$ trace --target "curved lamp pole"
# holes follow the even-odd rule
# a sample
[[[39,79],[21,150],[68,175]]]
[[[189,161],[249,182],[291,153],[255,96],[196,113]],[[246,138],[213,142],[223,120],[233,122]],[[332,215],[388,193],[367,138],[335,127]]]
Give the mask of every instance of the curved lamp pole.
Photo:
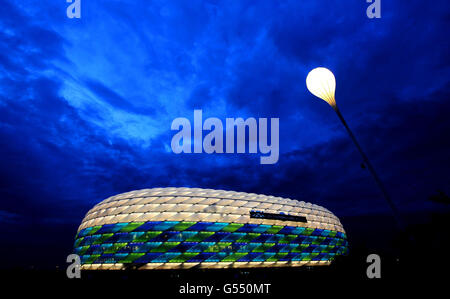
[[[350,129],[338,108],[336,104],[335,97],[336,80],[332,72],[324,67],[319,67],[310,71],[306,79],[306,84],[308,89],[312,94],[328,103],[335,111],[340,119],[361,155],[365,164],[371,173],[391,209],[392,209],[394,216],[400,228],[403,228],[403,224],[401,220],[400,215],[395,205],[391,199],[382,182],[378,176],[375,170]]]

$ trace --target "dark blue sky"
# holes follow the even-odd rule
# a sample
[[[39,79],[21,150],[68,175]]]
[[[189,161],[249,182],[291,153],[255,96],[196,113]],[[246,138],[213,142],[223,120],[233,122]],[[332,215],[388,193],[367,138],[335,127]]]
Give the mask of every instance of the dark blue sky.
[[[50,227],[64,226],[71,235],[88,209],[107,196],[135,189],[166,186],[185,186],[223,189],[285,196],[323,205],[340,216],[385,213],[388,208],[368,172],[360,167],[361,158],[332,109],[307,91],[304,79],[313,67],[326,66],[335,73],[337,81],[336,99],[339,107],[401,210],[406,211],[436,210],[441,207],[426,200],[440,189],[450,194],[449,41],[449,1],[382,1],[382,19],[368,19],[365,12],[368,4],[364,0],[334,1],[109,1],[82,1],[82,19],[67,19],[65,1],[0,1],[0,223],[12,238],[17,233],[49,235]],[[177,155],[168,150],[174,132],[169,129],[175,117],[193,118],[193,109],[202,109],[205,117],[276,117],[280,119],[280,159],[276,165],[259,165],[259,155]]]

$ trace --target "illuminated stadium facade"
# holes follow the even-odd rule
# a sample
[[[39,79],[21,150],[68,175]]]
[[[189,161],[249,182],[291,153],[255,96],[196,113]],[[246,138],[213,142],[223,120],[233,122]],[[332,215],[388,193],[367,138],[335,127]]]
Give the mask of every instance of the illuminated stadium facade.
[[[155,188],[128,192],[111,197],[94,206],[86,215],[78,229],[73,251],[80,256],[82,269],[159,269],[212,268],[270,267],[313,265],[328,265],[339,255],[347,254],[347,242],[345,232],[338,218],[325,208],[309,203],[278,197],[219,190],[191,188]]]

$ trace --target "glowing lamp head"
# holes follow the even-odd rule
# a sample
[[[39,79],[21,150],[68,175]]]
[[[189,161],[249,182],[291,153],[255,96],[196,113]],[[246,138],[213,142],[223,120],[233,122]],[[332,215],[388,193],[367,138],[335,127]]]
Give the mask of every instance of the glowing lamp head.
[[[334,76],[332,72],[326,68],[319,67],[310,71],[306,79],[306,84],[309,91],[314,95],[320,98],[325,101],[331,106],[336,109],[335,95],[336,81]]]

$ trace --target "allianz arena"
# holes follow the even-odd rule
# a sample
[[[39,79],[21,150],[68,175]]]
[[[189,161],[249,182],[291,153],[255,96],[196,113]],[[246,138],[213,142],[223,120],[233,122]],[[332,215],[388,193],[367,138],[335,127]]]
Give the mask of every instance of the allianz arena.
[[[81,257],[81,270],[122,269],[166,269],[205,268],[230,268],[329,265],[337,256],[347,254],[347,242],[345,232],[338,218],[325,208],[306,202],[271,196],[219,190],[192,188],[152,188],[124,193],[106,199],[96,205],[87,213],[78,230],[73,251]]]

